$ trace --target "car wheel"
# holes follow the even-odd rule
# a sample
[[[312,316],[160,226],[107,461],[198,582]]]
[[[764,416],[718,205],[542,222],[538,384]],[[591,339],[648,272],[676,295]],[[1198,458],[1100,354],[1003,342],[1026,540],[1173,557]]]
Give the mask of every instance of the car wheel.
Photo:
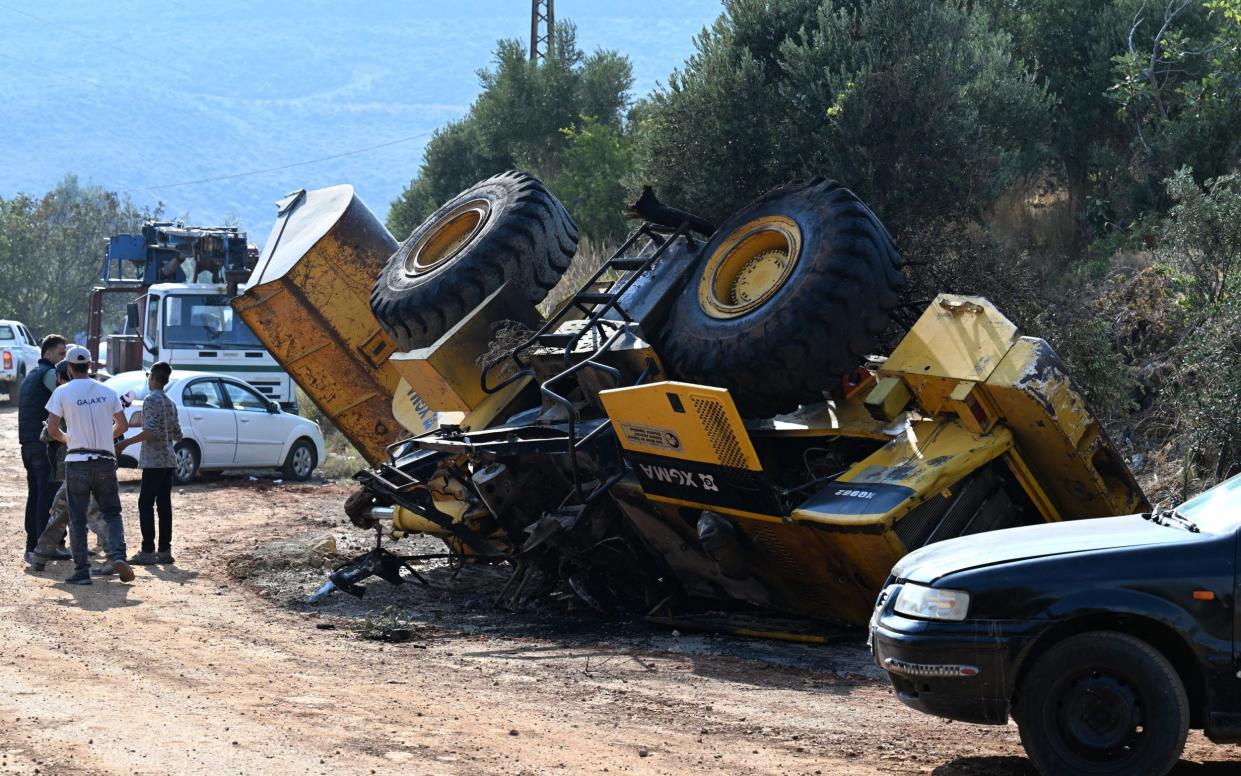
[[[1038,659],[1020,685],[1015,712],[1023,747],[1041,774],[1144,774],[1164,776],[1178,761],[1186,740],[1189,722],[1188,699],[1180,677],[1167,658],[1145,641],[1121,633],[1099,630],[1075,636],[1056,645]]]
[[[175,461],[173,477],[175,483],[183,485],[193,482],[197,475],[200,463],[200,454],[195,444],[184,440],[175,445],[173,449]]]
[[[282,470],[284,478],[297,481],[305,481],[309,479],[317,463],[314,445],[308,440],[303,438],[296,441],[290,450],[283,465]]]

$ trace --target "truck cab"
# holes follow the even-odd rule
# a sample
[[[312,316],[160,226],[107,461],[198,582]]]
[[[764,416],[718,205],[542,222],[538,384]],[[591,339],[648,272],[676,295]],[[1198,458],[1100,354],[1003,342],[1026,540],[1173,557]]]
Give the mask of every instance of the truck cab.
[[[296,397],[291,378],[229,304],[229,300],[249,278],[258,257],[257,250],[246,242],[246,234],[235,227],[195,227],[176,222],[147,221],[138,234],[115,234],[107,240],[102,263],[101,283],[92,290],[88,323],[88,346],[97,362],[107,347],[106,371],[113,374],[149,367],[157,361],[167,361],[180,370],[222,373],[248,382],[287,411],[297,412]],[[123,295],[126,312],[124,330],[104,337],[105,295]]]
[[[150,286],[146,295],[139,300],[139,333],[142,345],[142,368],[147,369],[156,361],[167,361],[180,370],[212,372],[235,376],[249,383],[286,409],[295,408],[296,402],[292,380],[230,305],[226,287],[222,284],[198,283],[161,283]]]

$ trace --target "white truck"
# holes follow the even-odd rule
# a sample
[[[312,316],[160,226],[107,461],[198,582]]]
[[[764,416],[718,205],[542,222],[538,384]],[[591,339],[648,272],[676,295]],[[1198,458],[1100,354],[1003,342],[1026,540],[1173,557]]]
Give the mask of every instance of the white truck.
[[[0,320],[0,390],[8,394],[10,405],[18,404],[21,383],[28,372],[34,369],[41,355],[38,343],[25,325],[15,320]]]
[[[211,372],[235,377],[249,383],[290,412],[297,409],[294,383],[230,306],[229,299],[248,278],[258,253],[247,243],[245,233],[234,227],[194,227],[175,222],[145,222],[139,234],[118,234],[107,239],[100,284],[91,291],[88,327],[88,345],[98,362],[107,346],[106,370],[112,374],[149,367],[156,361],[167,361],[177,370]],[[105,295],[123,294],[126,304],[125,331],[104,337]]]
[[[158,283],[150,286],[139,302],[139,333],[142,345],[141,368],[148,369],[155,361],[168,361],[178,370],[211,372],[236,377],[250,384],[286,409],[297,407],[293,381],[232,308],[225,285],[194,283]]]

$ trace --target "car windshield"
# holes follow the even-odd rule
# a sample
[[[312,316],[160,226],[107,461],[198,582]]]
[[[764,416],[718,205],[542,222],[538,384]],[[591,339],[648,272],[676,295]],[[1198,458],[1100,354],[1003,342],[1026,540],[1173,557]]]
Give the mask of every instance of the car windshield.
[[[1176,507],[1176,511],[1198,525],[1203,532],[1220,532],[1233,529],[1241,519],[1241,474],[1231,478]]]
[[[164,346],[170,348],[212,349],[217,348],[244,348],[261,349],[262,345],[254,334],[234,312],[224,295],[201,294],[197,295],[177,295],[166,297],[165,310]]]
[[[13,327],[9,325],[0,325],[0,340],[11,340],[15,339],[15,335]]]

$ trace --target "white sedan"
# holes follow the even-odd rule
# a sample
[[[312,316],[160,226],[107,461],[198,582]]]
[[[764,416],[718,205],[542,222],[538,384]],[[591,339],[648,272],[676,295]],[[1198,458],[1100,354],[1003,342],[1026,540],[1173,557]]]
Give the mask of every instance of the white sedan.
[[[177,408],[184,439],[173,448],[176,459],[175,481],[180,484],[191,482],[201,470],[277,468],[288,479],[302,481],[308,479],[325,454],[323,436],[317,424],[298,415],[286,413],[252,386],[233,377],[205,372],[174,370],[165,391]],[[129,405],[125,410],[130,426],[127,436],[136,435],[142,428],[141,407],[148,390],[145,372],[133,371],[115,375],[107,382]],[[137,443],[126,448],[119,462],[123,467],[136,465],[142,443]]]

